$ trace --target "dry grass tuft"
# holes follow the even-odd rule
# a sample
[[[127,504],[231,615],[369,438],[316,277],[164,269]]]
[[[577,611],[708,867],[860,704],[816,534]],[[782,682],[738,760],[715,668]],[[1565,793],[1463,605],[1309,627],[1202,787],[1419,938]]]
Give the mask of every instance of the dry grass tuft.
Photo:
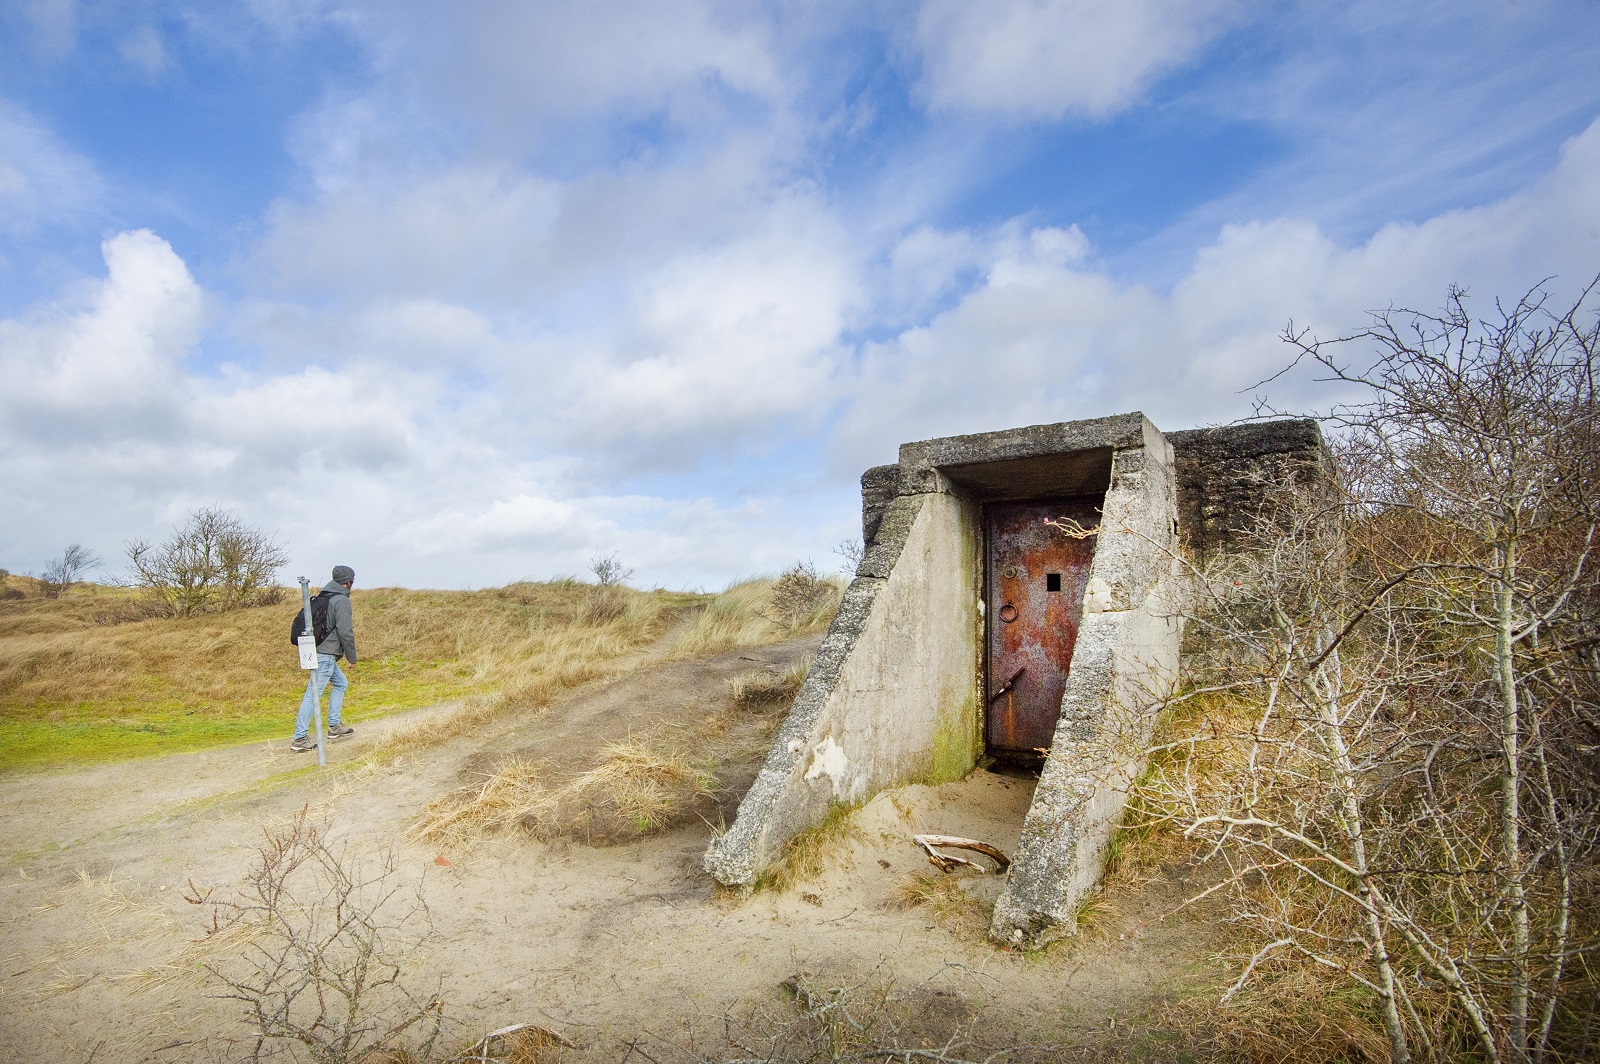
[[[490,833],[519,830],[541,838],[567,837],[588,843],[613,844],[656,833],[689,817],[697,800],[712,793],[716,780],[708,766],[688,756],[688,735],[680,728],[659,728],[649,733],[604,745],[593,765],[577,772],[558,770],[547,763],[511,758],[473,788],[456,791],[433,802],[412,832],[416,836],[460,844]]]
[[[1103,888],[1082,901],[1074,915],[1076,926],[1080,934],[1099,937],[1108,937],[1121,930],[1126,915],[1113,898],[1110,891]]]
[[[735,705],[744,710],[762,710],[786,705],[795,697],[809,672],[810,663],[808,659],[782,671],[771,669],[754,671],[727,681]]]
[[[1370,998],[1307,967],[1285,967],[1257,981],[1247,993],[1220,1007],[1215,996],[1192,997],[1171,1005],[1160,1013],[1155,1023],[1179,1034],[1187,1050],[1204,1058],[1249,1064],[1323,1064],[1327,1062],[1365,1062],[1389,1060],[1389,1043]]]
[[[687,659],[744,647],[763,645],[775,641],[782,634],[765,612],[770,595],[770,580],[755,579],[736,583],[713,598],[676,640],[671,655],[675,659]]]
[[[894,899],[897,906],[904,911],[923,907],[941,924],[950,929],[966,933],[984,933],[988,924],[988,911],[986,906],[963,889],[962,884],[967,877],[938,873],[917,873],[901,879],[896,885]]]
[[[770,644],[789,637],[825,629],[836,612],[843,593],[843,586],[832,580],[819,581],[820,588],[805,611],[781,615],[774,613],[774,595],[780,581],[760,578],[738,582],[713,598],[675,642],[671,656],[679,660],[719,653],[729,650]]]

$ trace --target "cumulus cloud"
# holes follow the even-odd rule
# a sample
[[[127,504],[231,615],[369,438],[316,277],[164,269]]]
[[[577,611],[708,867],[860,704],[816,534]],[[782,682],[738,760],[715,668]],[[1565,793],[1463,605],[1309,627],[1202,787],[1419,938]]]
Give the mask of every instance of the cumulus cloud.
[[[75,298],[37,307],[25,317],[0,322],[0,508],[17,518],[0,526],[0,550],[13,567],[36,563],[61,548],[56,538],[88,543],[112,558],[127,539],[162,535],[190,509],[219,504],[284,537],[301,572],[319,572],[334,558],[359,565],[372,581],[457,586],[582,571],[595,550],[621,548],[647,581],[719,584],[717,574],[769,567],[769,553],[790,554],[811,526],[776,499],[766,514],[741,501],[731,510],[710,500],[611,495],[573,473],[575,461],[543,447],[534,459],[513,415],[497,408],[494,426],[484,425],[485,396],[451,393],[448,367],[355,353],[337,365],[303,364],[279,369],[197,365],[210,300],[166,241],[143,229],[119,234],[104,242],[105,275],[74,287]],[[450,338],[486,328],[471,312],[436,300],[390,305],[390,327],[400,333],[434,333]],[[377,309],[358,323],[370,343],[384,334]]]
[[[1343,245],[1308,220],[1287,218],[1229,224],[1198,252],[1188,270],[1168,292],[1117,281],[1092,260],[1081,235],[1048,230],[994,239],[983,279],[933,320],[863,349],[854,405],[842,418],[836,443],[846,467],[882,461],[904,440],[1142,408],[1164,429],[1228,420],[1249,412],[1253,386],[1283,367],[1289,356],[1279,337],[1289,318],[1327,338],[1360,328],[1368,312],[1393,305],[1436,308],[1453,282],[1487,297],[1515,295],[1552,274],[1558,300],[1600,271],[1600,121],[1566,144],[1555,168],[1524,191],[1480,207],[1446,212],[1420,223],[1389,223],[1362,244]],[[1262,392],[1280,406],[1303,409],[1317,404],[1322,393],[1308,380],[1289,379]]]
[[[575,410],[585,412],[578,422],[585,436],[600,441],[621,439],[646,440],[693,434],[714,439],[768,425],[775,418],[821,412],[834,399],[832,375],[839,352],[838,341],[859,284],[842,234],[830,230],[827,219],[803,210],[777,211],[770,228],[747,239],[670,261],[644,281],[632,302],[633,321],[617,352],[595,357],[577,371]]]
[[[203,306],[202,294],[186,268],[167,243],[147,230],[116,235],[101,246],[109,274],[81,308],[52,307],[35,315],[33,321],[0,321],[0,372],[9,384],[0,394],[7,423],[39,433],[64,434],[78,439],[108,429],[108,416],[133,411],[151,415],[173,403],[172,385],[176,369],[200,330]]]
[[[1220,0],[1128,0],[1111,4],[1090,0],[996,0],[978,5],[960,0],[924,0],[916,20],[913,41],[922,69],[920,89],[929,106],[937,110],[994,113],[1021,119],[1054,119],[1070,114],[1102,119],[1131,105],[1157,77],[1190,59],[1215,35],[1233,6]]]
[[[385,195],[340,192],[307,205],[282,203],[272,211],[267,236],[246,268],[276,288],[281,298],[252,305],[249,332],[273,352],[319,350],[335,361],[366,357],[497,381],[485,414],[537,411],[529,431],[549,445],[680,467],[743,436],[770,434],[779,422],[807,423],[835,402],[841,335],[864,304],[863,249],[824,200],[806,185],[777,185],[755,153],[734,148],[681,171],[595,175],[566,185],[463,167],[425,177]]]

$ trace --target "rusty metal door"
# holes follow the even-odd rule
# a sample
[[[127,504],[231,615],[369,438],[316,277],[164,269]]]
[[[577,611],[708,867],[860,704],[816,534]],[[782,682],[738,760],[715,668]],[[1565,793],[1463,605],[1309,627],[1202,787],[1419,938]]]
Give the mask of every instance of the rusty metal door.
[[[989,504],[986,509],[987,742],[991,755],[1035,757],[1050,746],[1061,709],[1061,700],[1082,615],[1082,606],[1095,539],[1073,539],[1045,521],[1070,519],[1087,528],[1098,526],[1102,494],[1053,500]]]

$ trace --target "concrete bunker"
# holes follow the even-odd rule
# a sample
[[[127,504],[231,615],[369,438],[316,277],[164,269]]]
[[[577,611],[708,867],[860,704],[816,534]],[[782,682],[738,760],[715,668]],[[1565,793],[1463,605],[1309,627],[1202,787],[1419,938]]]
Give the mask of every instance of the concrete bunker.
[[[961,779],[986,755],[1039,766],[1039,780],[990,930],[999,941],[1034,947],[1071,931],[1077,905],[1100,879],[1107,844],[1125,803],[1128,784],[1141,772],[1151,715],[1142,711],[1179,682],[1182,604],[1177,600],[1177,554],[1230,549],[1264,482],[1318,477],[1326,458],[1316,422],[1296,420],[1163,434],[1140,412],[1111,417],[902,444],[897,464],[872,468],[862,476],[865,556],[767,758],[729,830],[710,844],[703,865],[725,886],[751,887],[794,835],[820,823],[837,804],[862,802],[887,786]]]

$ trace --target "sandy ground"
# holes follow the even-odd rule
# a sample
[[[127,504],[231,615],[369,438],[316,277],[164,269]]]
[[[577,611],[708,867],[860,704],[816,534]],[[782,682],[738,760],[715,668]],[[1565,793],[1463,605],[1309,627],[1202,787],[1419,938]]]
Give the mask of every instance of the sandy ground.
[[[905,885],[933,871],[908,836],[919,831],[964,835],[1012,850],[1032,792],[1031,778],[980,771],[958,784],[905,788],[880,796],[854,816],[855,830],[817,880],[739,900],[719,893],[697,865],[713,829],[700,818],[646,839],[605,848],[512,835],[447,850],[407,835],[431,799],[476,780],[488,758],[509,751],[556,762],[581,758],[610,740],[664,719],[692,723],[729,710],[728,678],[805,659],[815,638],[690,662],[660,663],[583,690],[537,715],[511,717],[375,768],[340,772],[404,719],[354,720],[357,735],[330,747],[330,770],[315,770],[314,755],[290,753],[283,741],[0,781],[6,863],[0,883],[0,1058],[9,1061],[185,1061],[237,1057],[219,1037],[241,1031],[238,1004],[220,1000],[198,964],[207,909],[184,901],[192,886],[221,898],[237,892],[268,826],[281,825],[307,806],[362,863],[392,853],[400,885],[420,884],[434,927],[407,976],[439,987],[460,1037],[519,1022],[538,1023],[575,1044],[561,1059],[623,1060],[633,1044],[658,1060],[733,1057],[724,1020],[760,1012],[784,1019],[795,1012],[783,983],[798,974],[823,983],[928,984],[990,1043],[1053,1044],[1046,1060],[1138,1051],[1142,1034],[1128,1028],[1172,996],[1217,982],[1214,947],[1194,923],[1152,920],[1183,896],[1176,872],[1156,877],[1104,908],[1100,930],[1033,957],[1001,951],[983,939],[980,917],[902,905]],[[726,817],[757,765],[749,759],[725,772]],[[999,877],[965,874],[960,885],[981,906],[999,892]]]

